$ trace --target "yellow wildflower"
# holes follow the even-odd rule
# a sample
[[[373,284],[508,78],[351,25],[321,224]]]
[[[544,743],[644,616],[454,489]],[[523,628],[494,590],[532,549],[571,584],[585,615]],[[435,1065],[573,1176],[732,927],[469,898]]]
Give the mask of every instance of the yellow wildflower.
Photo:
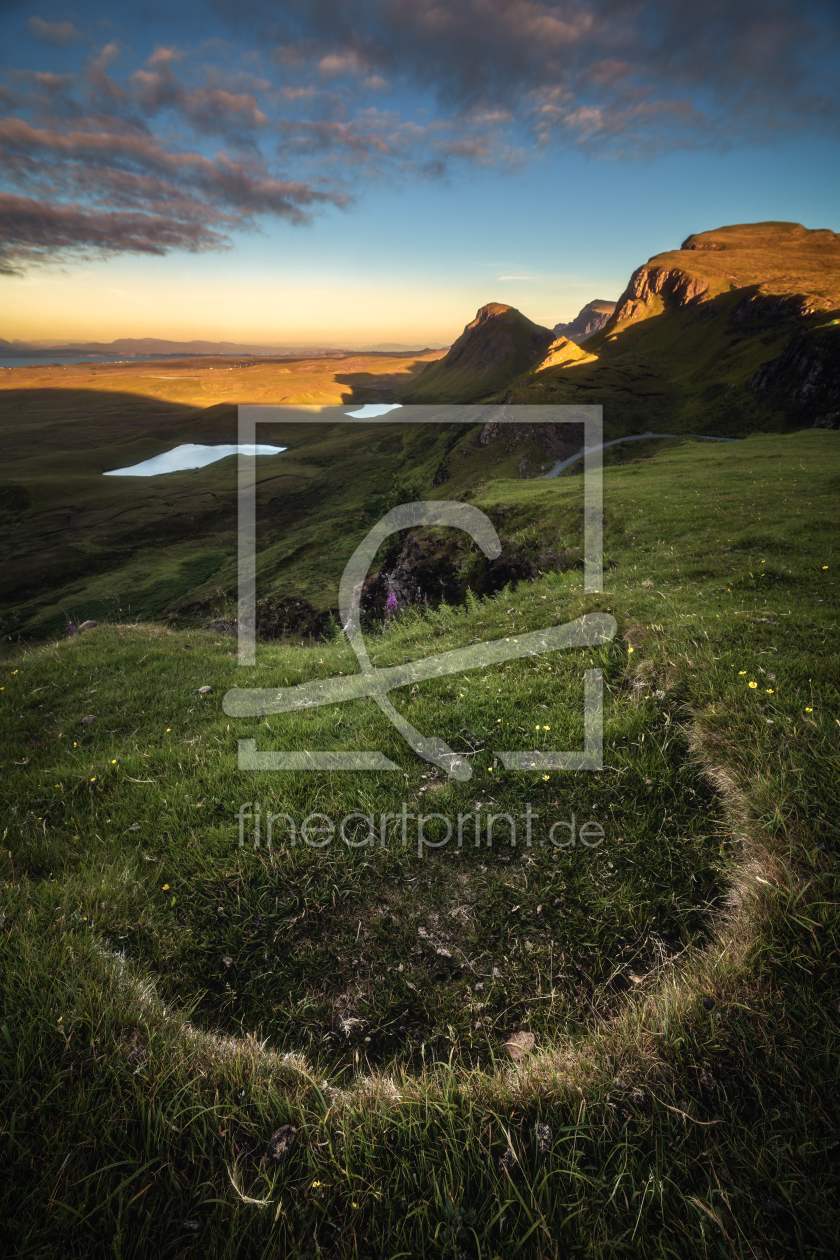
[[[163,886],[163,890],[165,891],[169,890],[170,886],[167,882]]]
[[[748,685],[752,689],[756,689],[758,684],[754,681],[750,681]]]

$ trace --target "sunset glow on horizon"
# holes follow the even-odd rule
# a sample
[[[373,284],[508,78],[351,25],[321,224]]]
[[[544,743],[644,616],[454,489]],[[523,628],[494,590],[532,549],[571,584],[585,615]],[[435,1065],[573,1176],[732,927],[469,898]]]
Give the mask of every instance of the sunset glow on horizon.
[[[456,0],[444,11],[402,0],[365,7],[304,4],[191,0],[178,10],[152,3],[139,16],[85,0],[71,18],[57,2],[32,8],[14,0],[5,11],[6,67],[0,135],[4,180],[0,198],[1,337],[10,342],[101,341],[136,336],[298,346],[446,345],[487,301],[507,302],[547,327],[571,318],[590,299],[616,300],[634,268],[691,234],[727,224],[775,219],[838,230],[837,12],[828,4],[733,7],[724,24],[654,1],[630,18],[608,5]]]

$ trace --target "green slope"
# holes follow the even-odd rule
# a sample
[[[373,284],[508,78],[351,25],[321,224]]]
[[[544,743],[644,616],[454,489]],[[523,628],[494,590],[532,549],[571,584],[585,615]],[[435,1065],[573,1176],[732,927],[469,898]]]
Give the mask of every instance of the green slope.
[[[584,343],[584,349],[597,356],[596,361],[532,370],[498,395],[511,402],[599,403],[605,407],[605,425],[610,436],[652,430],[741,436],[753,431],[776,431],[816,424],[837,428],[833,415],[840,409],[840,383],[836,366],[840,356],[840,237],[829,231],[809,231],[799,225],[767,223],[723,228],[689,237],[680,250],[657,255],[635,272],[606,328]],[[770,385],[760,390],[754,375],[761,368],[780,359],[782,371],[765,373]],[[797,351],[786,370],[781,357],[796,338]]]
[[[838,1001],[837,719],[840,681],[830,646],[836,623],[838,434],[760,435],[731,448],[680,442],[643,464],[605,470],[605,532],[617,561],[600,596],[584,596],[576,573],[552,574],[500,598],[404,619],[366,640],[376,667],[522,633],[603,608],[618,619],[618,636],[602,649],[524,658],[402,689],[393,702],[418,728],[470,753],[473,780],[451,782],[420,761],[370,700],[253,720],[226,718],[220,698],[243,678],[229,639],[150,626],[101,628],[77,639],[9,653],[0,664],[2,858],[0,956],[4,1003],[0,1031],[0,1249],[9,1256],[311,1256],[548,1257],[832,1256],[838,1253]],[[265,815],[355,817],[347,838],[359,840],[365,815],[408,810],[414,842],[418,815],[536,813],[534,843],[450,844],[418,858],[416,845],[293,847],[276,819],[273,848],[239,845],[237,810],[261,800]],[[495,748],[579,747],[583,668],[605,671],[605,755],[602,773],[503,773]],[[579,483],[504,480],[486,487],[477,504],[550,541],[566,535],[579,515]],[[248,736],[262,748],[382,748],[401,772],[248,774],[237,769],[237,740]],[[252,678],[265,687],[359,670],[348,644],[339,639],[312,647],[263,645]],[[545,823],[602,820],[604,844],[553,849]],[[286,1123],[298,1131],[288,1160],[264,1159],[272,1133]],[[532,1034],[535,1053],[514,1064],[503,1047],[513,1033]]]
[[[494,302],[483,306],[443,358],[428,365],[401,393],[402,401],[415,403],[434,402],[448,403],[477,401],[503,386],[539,361],[553,338],[552,331],[533,323],[513,307]]]

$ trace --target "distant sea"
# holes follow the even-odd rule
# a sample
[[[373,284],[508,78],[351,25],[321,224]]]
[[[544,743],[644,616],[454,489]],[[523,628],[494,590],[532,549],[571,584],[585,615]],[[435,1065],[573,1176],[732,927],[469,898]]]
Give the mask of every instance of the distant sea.
[[[74,355],[58,354],[54,356],[45,353],[35,356],[0,356],[0,367],[46,366],[53,365],[69,366],[83,364],[120,363],[133,363],[140,364],[149,362],[190,358],[238,357],[242,359],[277,356],[229,355],[190,354],[184,352],[167,354],[155,353],[129,356],[114,354],[98,354]]]
[[[36,357],[10,357],[0,356],[0,366],[9,368],[35,366],[47,366],[51,364],[66,366],[84,363],[106,363],[128,361],[118,356],[101,356],[65,357],[61,356],[49,357],[41,355]]]

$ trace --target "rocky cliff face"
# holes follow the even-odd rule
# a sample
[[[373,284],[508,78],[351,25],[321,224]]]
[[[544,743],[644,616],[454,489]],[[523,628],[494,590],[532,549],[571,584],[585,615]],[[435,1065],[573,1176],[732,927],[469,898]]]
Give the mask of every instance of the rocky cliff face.
[[[557,338],[563,337],[577,344],[598,332],[604,327],[616,309],[616,303],[603,300],[593,300],[585,305],[572,322],[555,324],[553,331]]]
[[[689,236],[678,249],[656,255],[634,272],[607,327],[611,328],[645,318],[657,311],[676,312],[687,306],[703,306],[734,291],[743,290],[745,302],[739,303],[737,322],[794,318],[836,307],[840,302],[840,235],[828,230],[812,230],[795,223],[764,223],[735,225]],[[781,303],[776,311],[771,309],[774,302]]]
[[[759,289],[749,289],[730,314],[730,324],[735,327],[763,324],[776,324],[799,319],[830,307],[830,303],[813,295],[800,294],[788,296],[780,296],[763,292]]]
[[[794,336],[780,356],[761,365],[753,374],[748,387],[758,397],[769,402],[775,408],[786,410],[797,423],[814,428],[840,429],[840,328],[833,326],[811,334],[801,332]]]
[[[693,277],[680,269],[646,264],[634,272],[626,289],[619,299],[610,325],[612,326],[649,315],[655,294],[661,296],[667,309],[677,310],[690,304],[702,301],[709,292],[709,283],[698,277]]]

